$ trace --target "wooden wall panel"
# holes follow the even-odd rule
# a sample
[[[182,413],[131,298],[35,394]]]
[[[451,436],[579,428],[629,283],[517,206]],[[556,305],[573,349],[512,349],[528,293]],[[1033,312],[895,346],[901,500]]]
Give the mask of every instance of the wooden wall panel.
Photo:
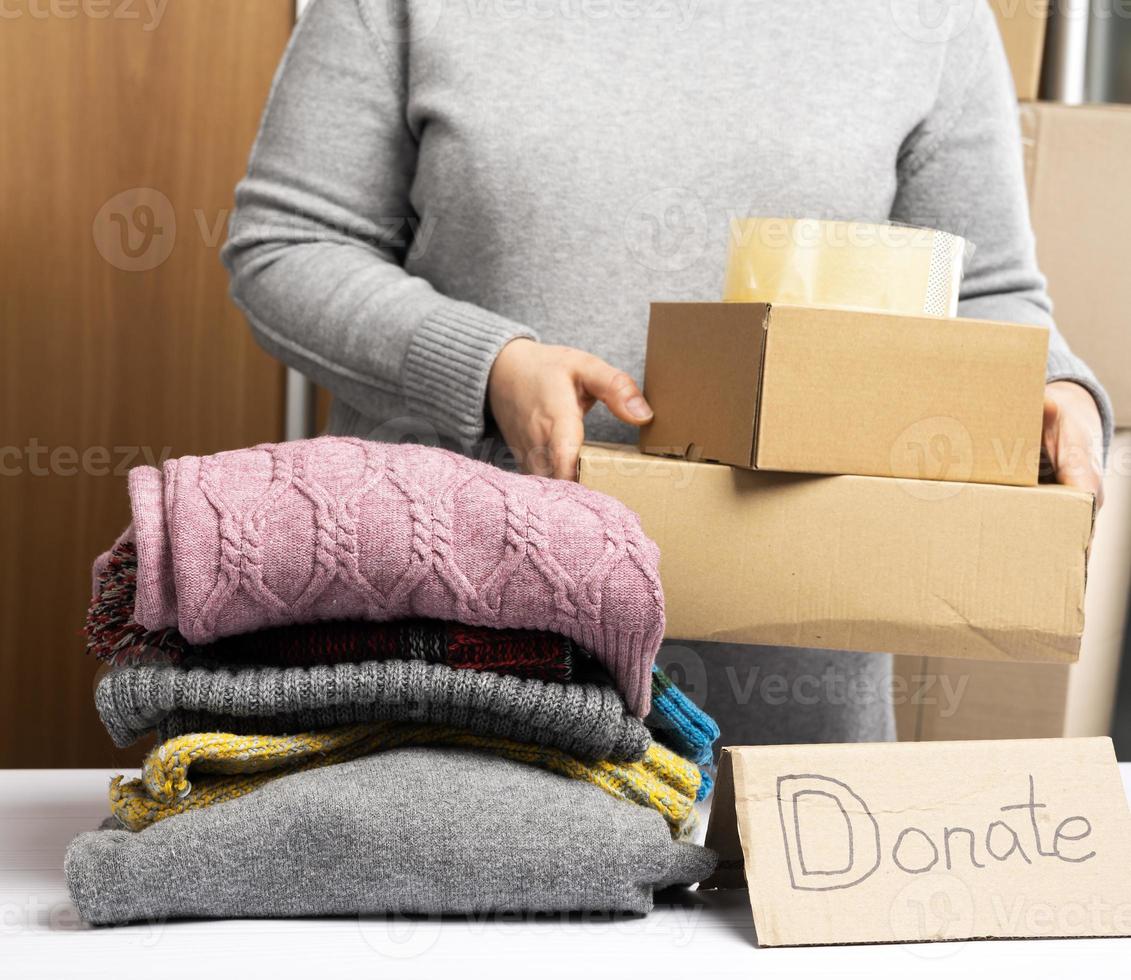
[[[215,451],[282,436],[282,368],[257,348],[227,294],[227,277],[218,260],[235,184],[243,172],[274,71],[293,23],[293,0],[168,0],[159,19],[149,12],[161,4],[48,4],[7,0],[0,30],[0,477],[0,766],[102,766],[137,761],[139,749],[115,752],[95,716],[91,697],[95,664],[85,656],[80,631],[89,594],[89,564],[128,521],[124,470],[148,457]]]

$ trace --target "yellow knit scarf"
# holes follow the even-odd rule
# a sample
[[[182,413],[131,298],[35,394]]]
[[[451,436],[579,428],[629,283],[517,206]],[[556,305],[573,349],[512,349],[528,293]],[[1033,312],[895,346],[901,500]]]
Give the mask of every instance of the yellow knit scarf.
[[[168,817],[241,797],[284,775],[349,761],[375,752],[410,745],[449,745],[476,749],[553,771],[570,778],[593,783],[614,797],[656,809],[668,823],[674,837],[686,836],[695,826],[694,801],[702,778],[698,766],[654,742],[642,760],[633,763],[583,762],[559,750],[472,734],[451,727],[393,722],[379,722],[283,736],[246,736],[224,733],[187,734],[170,739],[149,752],[143,764],[142,778],[125,782],[121,776],[113,777],[110,789],[111,811],[126,828],[137,831]]]

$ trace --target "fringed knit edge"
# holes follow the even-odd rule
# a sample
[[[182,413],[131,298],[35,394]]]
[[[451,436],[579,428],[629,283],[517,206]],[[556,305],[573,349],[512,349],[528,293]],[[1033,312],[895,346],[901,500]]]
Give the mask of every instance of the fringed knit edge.
[[[150,632],[134,620],[137,573],[137,554],[134,542],[124,541],[115,546],[99,579],[98,593],[89,606],[83,632],[86,637],[86,651],[100,661],[118,666],[128,664],[177,661],[186,653],[186,645],[182,636],[173,628]]]

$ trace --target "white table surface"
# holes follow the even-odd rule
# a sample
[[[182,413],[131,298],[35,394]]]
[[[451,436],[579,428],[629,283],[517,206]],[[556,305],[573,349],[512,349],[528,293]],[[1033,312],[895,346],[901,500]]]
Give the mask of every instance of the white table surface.
[[[13,980],[41,977],[161,977],[299,977],[310,980],[341,976],[442,978],[451,975],[533,980],[614,976],[628,980],[686,980],[721,977],[943,977],[1126,976],[1131,975],[1131,939],[1011,941],[787,949],[757,948],[745,892],[692,894],[686,905],[659,907],[648,917],[608,920],[437,920],[381,919],[193,921],[92,929],[80,922],[68,898],[61,871],[64,847],[77,832],[95,827],[107,813],[106,790],[110,772],[101,770],[0,770],[0,979]],[[1125,786],[1131,794],[1131,765],[1121,766]]]

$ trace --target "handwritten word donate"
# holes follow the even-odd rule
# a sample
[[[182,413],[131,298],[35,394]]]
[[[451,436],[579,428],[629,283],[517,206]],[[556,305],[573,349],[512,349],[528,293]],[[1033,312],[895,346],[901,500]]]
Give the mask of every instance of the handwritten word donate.
[[[1047,860],[1078,864],[1096,857],[1083,841],[1092,833],[1092,823],[1082,815],[1065,815],[1049,833],[1043,811],[1049,806],[1037,798],[1034,776],[1028,775],[1028,801],[1001,805],[1000,814],[974,825],[906,826],[885,836],[868,803],[845,782],[819,774],[780,775],[777,780],[778,808],[791,885],[798,891],[825,891],[855,887],[873,875],[885,862],[908,875],[924,874],[936,869],[952,870],[961,863],[975,869],[1008,862],[1018,865]]]

